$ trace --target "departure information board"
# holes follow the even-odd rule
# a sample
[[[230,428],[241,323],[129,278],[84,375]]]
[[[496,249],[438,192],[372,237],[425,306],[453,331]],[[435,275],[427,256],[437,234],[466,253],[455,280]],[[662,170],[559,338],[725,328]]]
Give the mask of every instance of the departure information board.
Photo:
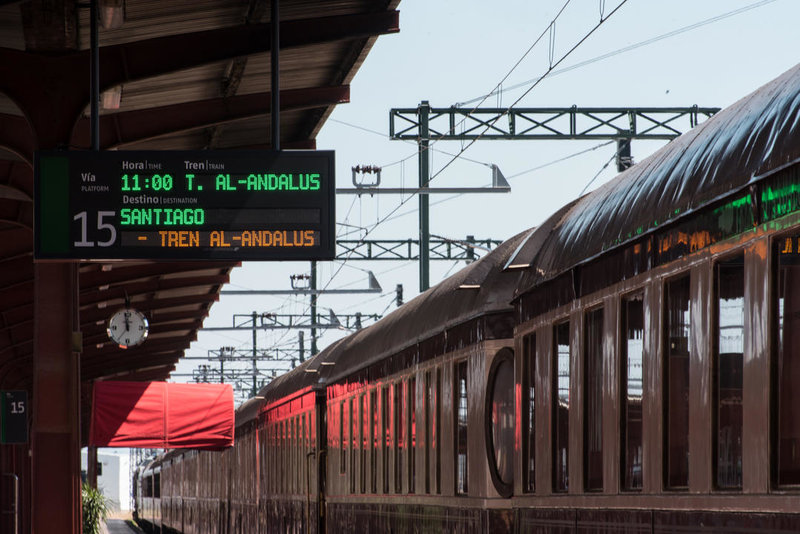
[[[35,258],[39,260],[172,259],[203,260],[316,260],[333,259],[335,255],[335,196],[334,153],[330,151],[254,151],[38,151],[35,160]]]

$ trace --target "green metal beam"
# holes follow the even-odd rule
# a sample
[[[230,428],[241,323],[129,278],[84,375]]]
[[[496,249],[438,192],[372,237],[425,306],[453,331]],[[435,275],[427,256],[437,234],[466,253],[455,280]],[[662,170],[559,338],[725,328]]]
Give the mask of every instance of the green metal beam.
[[[297,314],[278,314],[268,313],[256,314],[254,320],[252,315],[233,314],[233,325],[228,327],[204,327],[199,330],[206,331],[275,330],[290,329],[343,329],[348,330],[359,329],[363,326],[363,322],[369,320],[374,322],[380,319],[382,315],[374,314],[351,314],[337,315],[330,311],[327,322],[309,322],[309,315]]]
[[[337,240],[337,260],[419,260],[419,240],[408,239],[400,240]],[[477,240],[468,238],[464,241],[456,241],[439,238],[433,238],[429,240],[430,260],[472,261],[477,259],[498,245],[503,241],[492,239]]]
[[[430,240],[429,217],[429,196],[425,193],[418,193],[419,205],[419,239],[420,243],[419,252],[419,285],[421,294],[430,287]],[[419,188],[428,188],[430,179],[429,136],[429,121],[430,107],[428,101],[423,101],[416,111],[418,119],[419,133],[417,137],[418,148]]]
[[[668,108],[650,107],[646,108],[582,107],[573,106],[564,108],[429,108],[422,111],[418,108],[395,108],[390,110],[390,138],[398,140],[499,140],[576,139],[594,140],[603,139],[671,139],[690,129],[719,111],[719,108],[693,106]]]

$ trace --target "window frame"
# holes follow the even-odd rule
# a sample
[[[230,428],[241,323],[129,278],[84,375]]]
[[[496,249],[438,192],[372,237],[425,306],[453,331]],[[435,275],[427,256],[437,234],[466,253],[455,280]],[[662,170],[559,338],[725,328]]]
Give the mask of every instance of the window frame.
[[[779,320],[781,316],[779,309],[780,292],[781,288],[780,257],[778,250],[781,241],[793,238],[798,251],[800,253],[800,227],[796,226],[784,232],[771,236],[769,242],[768,261],[769,279],[769,333],[771,347],[769,357],[770,361],[769,370],[770,397],[769,401],[770,423],[770,487],[777,491],[795,492],[800,490],[800,482],[781,483],[780,442],[780,377],[779,373],[781,344],[780,339],[780,327]]]
[[[600,303],[587,307],[583,310],[582,339],[582,368],[583,372],[582,381],[582,409],[584,414],[581,431],[583,444],[582,461],[584,493],[602,493],[605,485],[604,474],[603,436],[604,432],[603,409],[603,388],[605,368],[604,348],[605,322],[606,308]],[[589,449],[588,443],[589,439],[589,370],[590,366],[589,355],[589,317],[599,312],[599,370],[600,377],[597,392],[599,396],[599,405],[600,427],[599,431],[600,449],[600,475],[601,483],[599,487],[589,487],[590,474]]]
[[[742,479],[739,486],[723,486],[719,484],[719,414],[720,392],[719,376],[720,354],[719,337],[720,331],[719,284],[719,268],[722,264],[729,263],[737,259],[741,259],[742,278],[742,316],[743,320],[742,329],[742,352],[741,371],[743,379],[744,367],[744,334],[747,318],[747,303],[745,299],[745,290],[747,276],[744,250],[739,249],[730,253],[715,259],[712,265],[712,308],[711,312],[712,336],[711,366],[712,412],[712,480],[713,486],[716,491],[739,492],[743,491],[743,479],[745,458],[744,451],[740,451],[741,470],[739,474]],[[741,432],[740,441],[743,442],[744,428],[744,409],[742,409]],[[744,387],[742,382],[742,394]],[[744,443],[740,443],[741,448]]]
[[[460,497],[469,495],[469,434],[468,430],[469,410],[469,368],[468,359],[464,358],[453,362],[453,427],[454,431],[453,435],[454,487],[455,496]],[[464,460],[463,485],[459,477],[459,459],[461,455],[460,430],[460,409],[462,368],[463,368],[465,412],[464,417],[464,446],[463,450]]]
[[[537,464],[536,453],[536,441],[535,437],[536,427],[535,407],[536,387],[535,381],[537,365],[537,331],[532,331],[522,336],[521,375],[521,381],[522,395],[520,408],[522,425],[521,433],[522,437],[522,493],[527,494],[532,494],[536,492],[536,485],[535,481]],[[533,389],[533,403],[530,393]],[[529,466],[533,462],[533,469]]]
[[[562,488],[559,482],[557,453],[560,435],[558,431],[560,419],[558,415],[559,406],[558,373],[558,328],[566,325],[567,329],[568,341],[567,363],[569,371],[567,389],[567,397],[569,398],[572,381],[571,359],[572,355],[572,321],[570,315],[554,320],[551,324],[552,339],[551,344],[551,367],[552,371],[551,378],[551,427],[552,445],[551,449],[552,489],[553,494],[563,494],[569,492],[569,456],[570,452],[569,441],[570,436],[569,419],[569,414],[571,407],[571,399],[568,403],[566,414],[566,466],[566,474]]]
[[[514,351],[508,347],[504,347],[496,353],[491,364],[486,385],[484,417],[484,432],[487,461],[492,482],[499,495],[504,498],[511,498],[513,494],[515,473],[513,466],[513,442],[511,456],[512,460],[511,481],[502,480],[498,469],[494,443],[494,431],[491,417],[495,390],[495,382],[501,365],[506,364],[511,366],[512,378],[512,385],[514,381]],[[512,413],[514,411],[512,395]]]
[[[640,446],[644,457],[644,409],[645,387],[645,342],[647,338],[648,326],[645,321],[646,299],[645,288],[641,287],[620,295],[619,302],[620,311],[619,352],[619,406],[620,424],[619,428],[620,450],[619,460],[620,474],[620,491],[628,493],[642,493],[644,484],[644,461],[642,457],[641,467],[642,471],[640,484],[638,487],[627,484],[626,475],[628,460],[628,409],[627,405],[629,376],[628,372],[629,356],[627,348],[628,338],[627,330],[628,324],[628,310],[627,303],[639,297],[642,303],[642,351],[641,355],[642,377],[640,436]]]
[[[662,319],[661,323],[662,347],[662,420],[663,430],[662,451],[663,491],[684,493],[689,491],[689,485],[688,468],[687,470],[686,485],[671,485],[670,480],[670,439],[671,435],[669,427],[671,406],[670,397],[670,360],[671,354],[670,337],[669,309],[668,286],[683,279],[688,280],[688,298],[689,330],[687,340],[687,371],[689,375],[687,379],[687,390],[690,389],[692,352],[691,347],[691,340],[693,335],[692,324],[692,271],[687,269],[663,279],[662,284]],[[688,418],[691,411],[691,403],[687,396],[686,441],[687,455],[688,457],[690,440]]]

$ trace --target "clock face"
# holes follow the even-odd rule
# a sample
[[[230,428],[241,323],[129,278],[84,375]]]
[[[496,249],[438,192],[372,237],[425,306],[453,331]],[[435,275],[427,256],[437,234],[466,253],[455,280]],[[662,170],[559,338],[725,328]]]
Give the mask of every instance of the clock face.
[[[116,343],[123,349],[138,345],[146,339],[149,331],[149,324],[145,316],[140,312],[136,310],[128,308],[119,311],[114,314],[109,321],[107,331],[109,338]]]

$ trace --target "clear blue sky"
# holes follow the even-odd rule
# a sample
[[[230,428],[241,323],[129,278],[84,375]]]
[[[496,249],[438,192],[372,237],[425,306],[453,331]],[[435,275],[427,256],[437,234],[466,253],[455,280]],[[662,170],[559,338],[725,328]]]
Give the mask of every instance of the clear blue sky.
[[[446,107],[488,94],[508,74],[501,94],[488,97],[482,106],[510,106],[549,68],[551,55],[557,61],[599,22],[602,7],[608,16],[623,0],[573,0],[556,22],[552,52],[549,32],[512,72],[512,68],[551,23],[566,0],[439,1],[403,0],[400,5],[400,34],[380,36],[351,85],[351,103],[339,106],[318,135],[318,148],[336,151],[338,187],[351,187],[351,166],[370,163],[383,167],[382,184],[389,187],[412,186],[417,183],[417,145],[388,140],[390,108],[415,106],[426,99],[435,107]],[[795,0],[673,0],[669,2],[629,0],[516,105],[531,107],[727,106],[797,64],[800,37],[795,25],[800,18],[800,3]],[[484,186],[490,183],[489,163],[497,164],[511,183],[512,193],[431,197],[431,233],[454,239],[466,237],[504,239],[538,224],[558,208],[577,196],[598,173],[592,189],[617,175],[613,162],[601,171],[617,149],[611,145],[531,173],[526,171],[600,144],[592,141],[479,141],[435,178],[433,187]],[[392,310],[395,284],[403,283],[407,302],[418,292],[417,264],[356,261],[319,264],[319,286],[333,288],[366,288],[366,269],[373,270],[384,289],[384,295],[320,296],[320,313],[380,313]],[[337,197],[337,221],[351,226],[339,228],[340,234],[356,227],[370,228],[405,201],[392,218],[372,229],[368,237],[378,239],[417,238],[417,199],[394,196]],[[214,307],[204,326],[230,326],[233,314],[256,312],[305,313],[309,297],[224,297]],[[289,275],[310,273],[308,262],[298,263],[252,263],[234,271],[228,289],[289,289]],[[251,333],[201,333],[186,355],[201,356],[222,346],[251,347]],[[433,145],[431,168],[434,174],[462,149],[462,143],[441,141]],[[259,347],[294,347],[297,331],[258,333]],[[432,284],[463,267],[463,263],[433,262],[431,270]],[[664,143],[633,141],[633,156],[638,162]],[[319,341],[320,349],[347,332],[330,332]],[[190,372],[199,361],[180,363],[178,372]]]

